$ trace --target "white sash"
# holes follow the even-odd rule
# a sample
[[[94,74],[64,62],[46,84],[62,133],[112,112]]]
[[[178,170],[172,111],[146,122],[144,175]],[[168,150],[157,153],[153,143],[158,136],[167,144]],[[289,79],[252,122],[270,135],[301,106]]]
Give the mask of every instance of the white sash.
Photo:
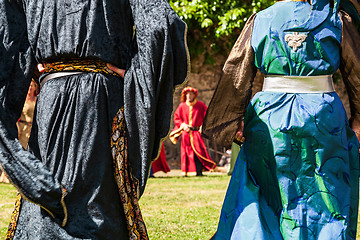
[[[295,93],[314,93],[335,92],[333,84],[332,75],[308,76],[301,76],[269,75],[265,77],[262,91],[274,92]]]

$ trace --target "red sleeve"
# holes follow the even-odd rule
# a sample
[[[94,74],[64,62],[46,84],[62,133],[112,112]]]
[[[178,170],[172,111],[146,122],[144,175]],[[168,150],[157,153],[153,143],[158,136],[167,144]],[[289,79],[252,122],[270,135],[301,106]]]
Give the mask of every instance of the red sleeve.
[[[182,105],[181,103],[176,110],[174,114],[174,122],[177,128],[181,127],[180,126],[184,121],[181,115],[181,111]]]
[[[204,119],[207,111],[207,105],[202,102],[203,108],[203,117]]]

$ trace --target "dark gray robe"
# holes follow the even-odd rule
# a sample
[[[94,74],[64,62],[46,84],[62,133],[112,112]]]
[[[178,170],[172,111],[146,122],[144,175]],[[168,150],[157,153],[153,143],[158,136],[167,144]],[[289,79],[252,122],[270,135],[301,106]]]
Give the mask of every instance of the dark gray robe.
[[[20,213],[15,239],[128,239],[122,208],[113,177],[110,139],[112,119],[119,108],[123,105],[128,134],[129,160],[134,175],[139,181],[139,194],[143,192],[148,174],[150,161],[155,158],[158,152],[160,139],[167,136],[172,108],[172,96],[174,87],[186,79],[188,59],[185,40],[186,26],[174,12],[165,0],[52,0],[0,0],[0,163],[12,182],[26,199]],[[17,139],[16,121],[19,117],[36,63],[71,57],[99,59],[126,70],[125,78],[121,79],[101,73],[87,73],[53,79],[46,83],[40,93],[36,109],[33,132],[30,141],[31,153],[24,151]],[[61,202],[62,186],[69,190],[65,200],[68,213],[68,222],[63,228],[58,225],[63,222],[65,214]]]

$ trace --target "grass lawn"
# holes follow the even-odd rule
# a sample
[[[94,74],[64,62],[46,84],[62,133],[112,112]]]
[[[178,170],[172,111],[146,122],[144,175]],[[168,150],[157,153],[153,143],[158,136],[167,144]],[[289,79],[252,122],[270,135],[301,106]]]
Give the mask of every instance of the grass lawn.
[[[189,177],[185,178],[181,176],[159,177],[149,179],[145,192],[140,201],[141,210],[146,224],[150,240],[172,239],[175,240],[185,240],[208,239],[213,235],[216,230],[218,220],[222,203],[230,177],[223,175],[206,173],[205,177]],[[4,239],[12,211],[16,194],[16,190],[12,185],[0,183],[0,239]]]
[[[185,178],[180,176],[162,176],[154,178],[150,178],[145,192],[140,201],[143,216],[146,223],[150,239],[155,240],[171,239],[172,240],[208,240],[214,233],[216,229],[221,207],[227,186],[230,179],[227,175],[221,174],[210,174],[203,177],[189,177]],[[12,210],[16,193],[16,189],[9,184],[0,184],[0,239],[4,239]],[[358,228],[357,239],[360,239],[360,221],[358,221]]]
[[[14,208],[14,204],[17,191],[11,184],[0,183],[0,239],[5,239],[5,237],[7,230],[8,225],[10,221],[10,217],[12,212]]]
[[[208,239],[215,233],[222,203],[224,198],[226,189],[230,178],[225,175],[213,175],[201,177],[183,177],[161,178],[149,179],[148,185],[144,194],[140,201],[142,209],[143,216],[148,228],[149,238],[158,240],[173,239],[182,240],[189,239],[193,240],[202,239]]]

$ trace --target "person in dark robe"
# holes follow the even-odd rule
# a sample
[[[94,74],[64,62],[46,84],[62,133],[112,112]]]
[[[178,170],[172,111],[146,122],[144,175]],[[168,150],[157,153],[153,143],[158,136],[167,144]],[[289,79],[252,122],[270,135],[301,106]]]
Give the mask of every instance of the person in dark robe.
[[[19,0],[0,2],[0,162],[5,172],[19,192],[6,239],[64,239],[149,239],[138,202],[144,190],[152,160],[157,157],[161,139],[167,135],[171,118],[173,90],[176,85],[183,83],[187,75],[189,59],[186,44],[186,25],[165,0],[150,0],[146,1],[132,0],[37,0],[27,1]],[[38,63],[42,64],[44,70],[40,78],[41,91],[37,99],[32,129],[28,147],[29,151],[24,150],[17,138],[16,123],[20,116],[32,76]]]
[[[232,50],[223,68],[223,75],[212,98],[203,127],[204,136],[215,138],[227,146],[234,138],[238,142],[245,138],[237,158],[222,208],[217,231],[212,239],[216,240],[235,239],[287,240],[300,239],[356,239],[359,196],[360,85],[360,36],[354,21],[360,20],[360,6],[357,0],[311,0],[288,0],[277,2],[270,7],[250,17]],[[341,101],[334,89],[332,76],[339,68],[350,99],[351,117],[349,122]],[[265,75],[263,89],[250,100],[252,83],[258,69]]]
[[[208,153],[204,142],[201,136],[200,130],[206,113],[207,107],[203,102],[197,100],[198,93],[197,89],[191,87],[187,87],[182,90],[181,97],[181,102],[174,114],[174,118],[175,126],[169,136],[170,140],[175,144],[181,135],[181,169],[185,177],[186,176],[196,173],[197,176],[202,176],[203,169],[208,170],[212,170],[216,168],[216,165],[210,157]]]

